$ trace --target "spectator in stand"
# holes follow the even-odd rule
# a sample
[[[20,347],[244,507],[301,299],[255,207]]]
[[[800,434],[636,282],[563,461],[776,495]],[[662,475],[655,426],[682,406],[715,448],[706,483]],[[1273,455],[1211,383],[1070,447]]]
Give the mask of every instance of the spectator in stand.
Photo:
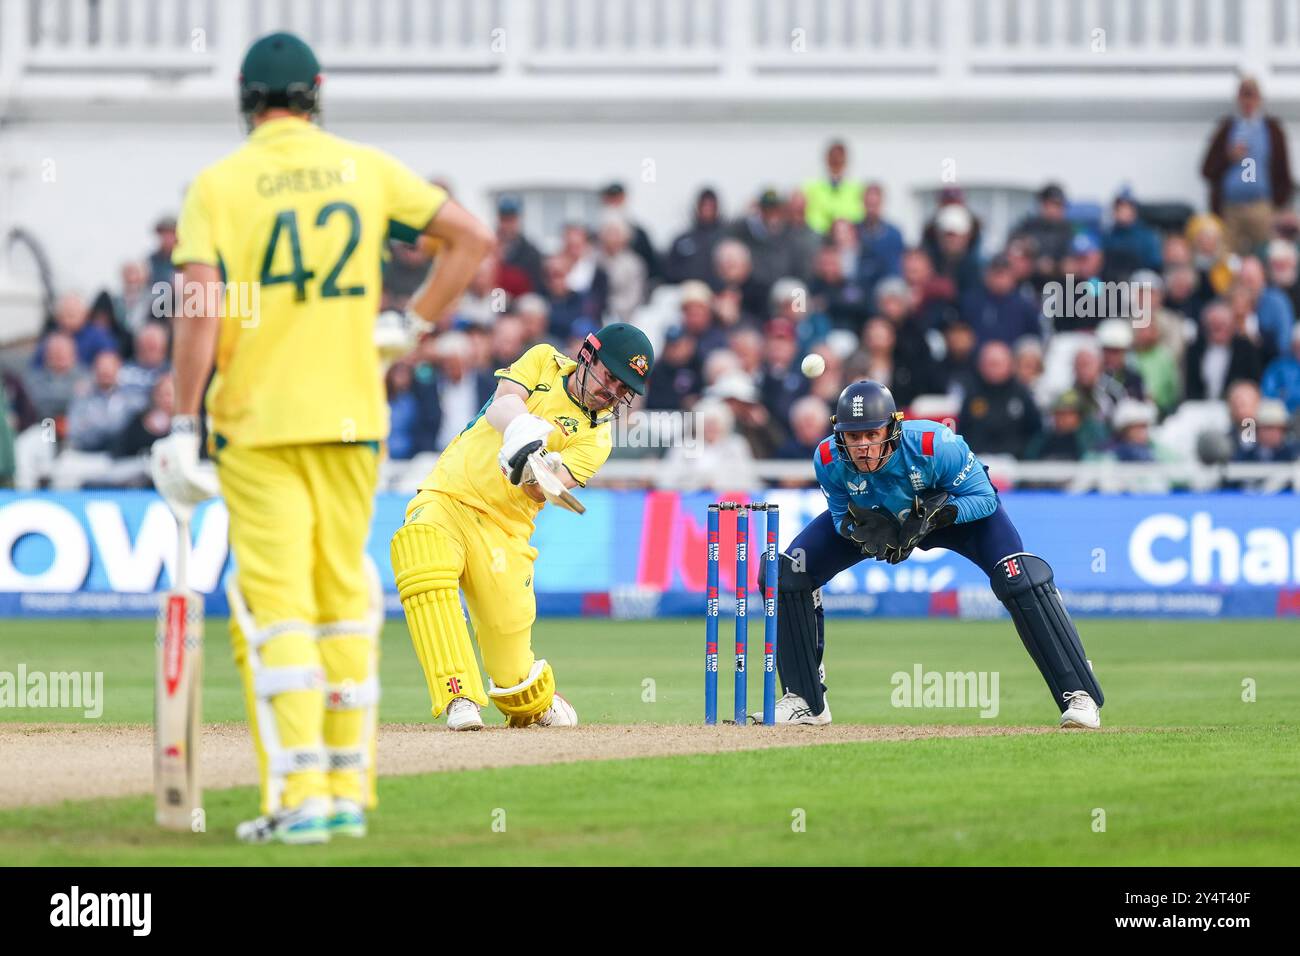
[[[116,320],[119,325],[133,334],[154,318],[152,314],[153,296],[147,283],[148,275],[143,264],[136,261],[128,261],[121,266],[121,284],[120,291],[112,300]]]
[[[399,361],[391,366],[385,376],[390,417],[390,429],[387,447],[388,457],[394,460],[407,460],[413,457],[417,449],[417,433],[421,420],[421,405],[413,390],[413,378],[411,365]],[[419,445],[432,445],[431,439]]]
[[[1073,226],[1067,218],[1067,200],[1063,189],[1058,183],[1048,183],[1037,194],[1038,208],[1036,213],[1027,216],[1013,229],[1012,238],[1027,238],[1032,240],[1037,251],[1036,271],[1040,277],[1059,277],[1065,269],[1064,261],[1069,251],[1074,232]]]
[[[1065,290],[1065,308],[1052,317],[1053,332],[1094,330],[1100,319],[1109,316],[1109,300],[1100,278],[1103,260],[1100,244],[1090,233],[1080,232],[1073,237],[1062,262],[1066,277]],[[1073,295],[1071,295],[1070,277],[1073,281]]]
[[[1261,376],[1260,352],[1245,335],[1235,331],[1232,308],[1225,301],[1216,299],[1206,306],[1202,318],[1202,334],[1188,349],[1185,356],[1184,379],[1186,383],[1186,397],[1190,400],[1221,399],[1229,382],[1244,378],[1257,382]]]
[[[665,336],[664,346],[655,363],[654,372],[649,381],[645,403],[646,408],[652,410],[678,410],[691,408],[698,399],[703,387],[699,353],[695,337],[679,326],[669,329]]]
[[[175,217],[164,216],[156,222],[154,229],[157,240],[157,246],[147,259],[147,285],[151,290],[160,284],[170,287],[176,280],[176,270],[172,262],[172,255],[177,243],[177,230]]]
[[[735,431],[735,417],[724,401],[706,398],[701,400],[693,410],[697,427],[697,443],[678,443],[671,448],[663,460],[660,483],[665,487],[683,491],[710,490],[749,490],[758,486],[753,456],[746,439]]]
[[[392,239],[387,244],[388,255],[382,267],[382,283],[381,310],[405,311],[411,297],[427,278],[433,261],[418,245]]]
[[[904,244],[901,232],[895,225],[885,220],[883,187],[878,183],[870,183],[864,192],[864,219],[858,228],[860,243],[860,253],[856,268],[856,277],[870,297],[877,283],[884,278],[901,274]]]
[[[515,300],[513,304],[513,314],[523,323],[525,348],[549,340],[550,308],[546,299],[537,293],[526,293]],[[516,357],[522,353],[516,353]]]
[[[893,325],[886,319],[877,317],[868,321],[863,331],[861,351],[849,359],[853,369],[851,374],[854,379],[864,378],[876,381],[892,389],[894,380],[896,336]]]
[[[1116,382],[1103,374],[1102,351],[1096,344],[1088,343],[1079,348],[1074,357],[1074,377],[1072,388],[1078,393],[1083,404],[1084,415],[1108,422],[1117,404],[1127,396],[1126,391]]]
[[[1239,440],[1232,460],[1250,462],[1294,462],[1300,459],[1300,445],[1287,439],[1288,419],[1287,411],[1281,402],[1269,399],[1260,402],[1255,420],[1254,441],[1247,441],[1245,435]]]
[[[1016,290],[1037,309],[1041,307],[1041,285],[1035,272],[1036,247],[1033,241],[1025,236],[1009,240],[1005,253],[1013,275]]]
[[[742,371],[733,371],[726,374],[706,390],[704,397],[724,401],[733,415],[736,431],[744,437],[755,459],[762,460],[770,458],[784,439],[784,430],[782,424],[773,420],[769,412],[761,402],[757,386],[752,378]]]
[[[1134,342],[1134,332],[1130,321],[1112,317],[1100,323],[1097,330],[1097,341],[1101,349],[1102,363],[1101,386],[1109,394],[1126,396],[1140,401],[1145,398],[1145,387],[1139,366],[1131,353]]]
[[[1159,271],[1162,267],[1160,240],[1155,231],[1140,220],[1138,203],[1128,187],[1124,187],[1115,197],[1112,207],[1112,228],[1104,235],[1103,246],[1105,265],[1102,276],[1108,281],[1123,281],[1133,272],[1140,269]]]
[[[576,223],[568,223],[563,229],[563,251],[569,265],[567,280],[568,288],[588,298],[591,304],[591,318],[599,326],[608,308],[609,286],[608,276],[601,266],[599,257],[591,242],[591,238],[586,227]]]
[[[64,332],[53,332],[45,338],[46,360],[43,365],[28,369],[22,377],[22,385],[31,403],[38,422],[48,419],[58,420],[64,418],[72,401],[83,388],[82,383],[86,381],[86,374],[77,361],[75,342]]]
[[[1190,264],[1198,273],[1198,296],[1205,301],[1226,293],[1233,279],[1233,274],[1228,257],[1229,248],[1226,242],[1222,222],[1210,213],[1191,216],[1184,229],[1190,252]]]
[[[612,218],[619,218],[627,225],[629,232],[627,246],[641,261],[644,267],[644,277],[643,282],[647,284],[661,278],[662,274],[658,255],[646,231],[631,216],[627,204],[626,192],[622,183],[612,182],[602,189],[600,196],[603,207],[608,216],[603,218],[602,222]]]
[[[1298,270],[1298,251],[1295,242],[1284,239],[1274,239],[1267,245],[1267,255],[1268,273],[1271,284],[1285,295],[1290,303],[1293,315],[1300,314],[1300,270]]]
[[[608,316],[618,321],[630,322],[636,309],[642,305],[645,299],[648,275],[645,261],[629,245],[634,233],[628,223],[617,214],[610,214],[602,221],[598,237],[599,245],[598,260],[608,279]]]
[[[517,314],[508,314],[500,317],[491,325],[488,358],[488,363],[492,369],[503,369],[509,366],[533,344],[529,341],[524,320]]]
[[[1162,335],[1160,322],[1153,320],[1135,323],[1133,330],[1133,350],[1131,355],[1139,373],[1147,395],[1155,404],[1162,418],[1172,412],[1181,399],[1182,385],[1180,370],[1180,361],[1169,347]]]
[[[544,261],[545,295],[549,309],[549,334],[556,342],[566,342],[570,339],[577,324],[583,321],[597,325],[600,315],[599,306],[594,296],[577,291],[570,285],[571,265],[567,256],[560,254],[547,257]]]
[[[88,323],[89,313],[84,300],[75,293],[67,293],[59,297],[55,305],[52,328],[37,346],[31,363],[39,368],[44,363],[46,343],[55,330],[70,337],[74,341],[76,360],[83,367],[89,367],[100,351],[117,351],[117,344],[114,337],[100,326]]]
[[[96,356],[92,366],[92,383],[73,399],[68,409],[67,434],[72,447],[83,452],[107,452],[114,440],[137,410],[128,396],[118,385],[118,377],[122,363],[116,352],[102,351]]]
[[[480,262],[473,277],[461,297],[452,307],[454,317],[451,327],[463,330],[467,326],[491,326],[496,319],[508,310],[510,295],[501,281],[502,264],[495,254],[489,252]]]
[[[174,382],[170,372],[165,372],[158,377],[149,393],[145,407],[138,412],[112,440],[109,450],[113,458],[130,458],[147,454],[155,441],[167,436],[170,432],[174,406]]]
[[[1110,457],[1120,462],[1155,462],[1159,456],[1150,436],[1150,428],[1155,420],[1155,410],[1147,403],[1132,399],[1126,399],[1118,404],[1112,419],[1112,429],[1115,437],[1107,450]]]
[[[468,337],[462,332],[446,332],[433,339],[432,354],[438,371],[433,384],[440,413],[440,420],[433,450],[441,451],[460,433],[486,403],[493,393],[497,383],[491,372],[471,366],[472,350]]]
[[[1262,399],[1260,390],[1256,382],[1246,379],[1231,381],[1227,389],[1225,398],[1230,421],[1229,438],[1235,443],[1250,435],[1257,424],[1258,412]]]
[[[1261,391],[1264,396],[1282,402],[1289,413],[1300,412],[1300,323],[1293,327],[1290,353],[1274,360],[1266,369],[1261,382]]]
[[[973,391],[967,395],[961,409],[959,421],[962,435],[977,455],[1006,455],[1023,458],[1030,443],[1041,430],[1041,418],[1032,395],[1014,378],[1014,368],[1011,350],[1004,342],[994,340],[986,343],[979,350],[978,366],[979,380]]]
[[[497,201],[497,252],[502,262],[522,272],[528,279],[530,290],[539,291],[545,286],[542,256],[538,249],[523,234],[521,217],[522,205],[517,196],[503,195]]]
[[[764,339],[757,329],[742,327],[732,331],[728,337],[728,348],[738,360],[740,369],[757,384],[762,373],[764,350]]]
[[[932,353],[923,321],[911,308],[912,290],[904,280],[898,277],[889,277],[876,285],[877,313],[891,324],[896,342],[893,357],[893,378],[890,386],[899,407],[906,407],[920,394],[939,392],[943,390],[942,379]]]
[[[801,191],[795,189],[791,194],[787,203],[787,212],[789,240],[794,251],[794,270],[791,275],[806,283],[812,279],[815,258],[824,240],[823,236],[807,225],[806,218],[807,199]]]
[[[726,239],[717,244],[714,255],[714,292],[713,309],[722,326],[728,328],[742,323],[758,328],[766,316],[768,305],[768,287],[754,277],[752,257],[747,246],[737,239]]]
[[[802,190],[807,202],[805,217],[809,227],[821,234],[827,233],[836,219],[843,219],[855,224],[864,219],[864,197],[862,183],[847,176],[848,159],[846,145],[837,139],[828,145],[825,156],[827,175],[823,178],[810,180],[803,184]]]
[[[976,337],[971,327],[957,316],[946,321],[941,328],[945,347],[944,354],[938,364],[939,376],[945,391],[954,402],[961,403],[977,384],[977,372],[975,362]]]
[[[792,404],[788,415],[789,436],[777,451],[774,457],[786,460],[810,460],[827,433],[831,412],[826,402],[814,395],[805,395]]]
[[[861,257],[861,241],[857,227],[846,220],[836,220],[828,235],[828,242],[835,248],[841,259],[841,269],[845,275],[857,279],[858,264]]]
[[[938,221],[940,215],[948,206],[955,206],[964,210],[969,217],[970,223],[969,249],[978,257],[981,249],[982,224],[977,216],[966,206],[963,191],[956,187],[945,187],[940,192],[935,211],[923,228],[920,247],[925,250],[932,260],[937,261],[940,257],[940,237],[941,231]]]
[[[958,315],[956,285],[951,279],[936,275],[931,257],[921,248],[907,249],[902,258],[902,277],[912,291],[911,306],[925,331],[938,330],[948,319]]]
[[[779,281],[773,286],[769,311],[773,319],[785,319],[793,325],[800,352],[805,353],[826,339],[832,328],[829,315],[818,307],[822,304],[813,298],[800,280],[793,278],[786,278]]]
[[[733,236],[745,245],[750,254],[752,280],[762,286],[765,294],[778,279],[795,274],[799,267],[798,251],[787,227],[785,202],[778,192],[768,188],[759,197],[757,209],[738,222],[733,229]]]
[[[1149,325],[1155,328],[1155,337],[1174,359],[1176,365],[1180,367],[1189,336],[1196,335],[1196,324],[1193,318],[1167,306],[1166,283],[1159,274],[1149,270],[1139,270],[1130,277],[1130,308],[1134,329]],[[1191,270],[1184,269],[1181,281],[1186,282]]]
[[[763,364],[759,382],[760,398],[774,420],[783,423],[789,421],[793,404],[809,392],[809,380],[801,372],[798,362],[802,353],[798,345],[795,325],[785,318],[775,318],[767,323],[763,344]]]
[[[1246,256],[1241,260],[1237,282],[1249,292],[1259,336],[1247,334],[1257,341],[1266,362],[1278,356],[1287,354],[1290,344],[1292,329],[1295,324],[1295,317],[1289,297],[1281,290],[1269,285],[1263,265],[1256,256]]]
[[[1016,380],[1030,392],[1041,412],[1050,407],[1050,396],[1047,390],[1049,385],[1045,377],[1044,351],[1041,339],[1036,336],[1025,336],[1013,343],[1013,354]]]
[[[1180,264],[1167,269],[1164,278],[1164,302],[1166,306],[1186,319],[1195,322],[1210,299],[1205,299],[1200,286],[1198,272],[1189,264]]]
[[[1107,435],[1104,426],[1095,418],[1085,417],[1083,401],[1079,393],[1071,389],[1058,396],[1052,406],[1052,423],[1050,429],[1039,434],[1027,447],[1027,457],[1031,460],[1062,461],[1080,461],[1090,456],[1105,442]]]
[[[707,285],[697,280],[691,280],[680,285],[680,318],[678,323],[684,332],[695,340],[698,354],[702,361],[715,351],[727,347],[727,332],[715,318],[712,307],[714,296]]]
[[[1038,309],[1019,293],[1009,259],[1000,253],[991,258],[985,270],[983,284],[964,293],[960,301],[960,310],[963,320],[972,327],[980,344],[994,340],[1010,344],[1026,336],[1041,337],[1042,332]]]
[[[948,205],[940,209],[935,220],[937,242],[932,254],[932,263],[936,273],[951,280],[955,286],[958,295],[976,287],[980,281],[980,273],[978,257],[972,246],[972,217],[964,207],[959,205]]]
[[[1225,222],[1230,247],[1239,254],[1247,254],[1270,239],[1276,212],[1289,207],[1294,191],[1289,164],[1287,139],[1281,121],[1263,113],[1260,87],[1253,77],[1245,76],[1237,88],[1237,112],[1221,119],[1211,138],[1201,170],[1209,188],[1209,207]]]
[[[721,217],[718,196],[714,189],[707,187],[700,191],[696,199],[692,227],[674,239],[667,254],[664,269],[667,281],[674,283],[680,283],[690,280],[708,282],[713,279],[713,258],[715,246],[726,236]]]
[[[844,261],[838,250],[829,242],[821,247],[815,260],[814,277],[808,288],[808,308],[810,312],[827,316],[831,328],[848,330],[856,337],[860,335],[864,323],[870,315],[870,301],[863,286],[843,269]]]
[[[154,387],[158,380],[169,371],[168,354],[169,346],[167,329],[159,323],[151,322],[142,327],[136,334],[132,361],[123,366],[118,376],[118,384],[136,409],[143,409],[149,404]]]

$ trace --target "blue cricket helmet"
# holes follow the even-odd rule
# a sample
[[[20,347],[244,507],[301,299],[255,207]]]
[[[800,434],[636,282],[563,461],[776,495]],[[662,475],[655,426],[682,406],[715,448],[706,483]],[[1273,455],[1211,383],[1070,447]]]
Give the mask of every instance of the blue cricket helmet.
[[[852,460],[843,437],[844,433],[862,431],[889,426],[889,434],[881,444],[885,446],[880,461],[882,467],[896,448],[901,436],[903,413],[898,410],[892,393],[884,384],[870,380],[860,380],[847,385],[837,400],[835,413],[831,419],[836,443],[843,461],[855,470],[861,471]]]

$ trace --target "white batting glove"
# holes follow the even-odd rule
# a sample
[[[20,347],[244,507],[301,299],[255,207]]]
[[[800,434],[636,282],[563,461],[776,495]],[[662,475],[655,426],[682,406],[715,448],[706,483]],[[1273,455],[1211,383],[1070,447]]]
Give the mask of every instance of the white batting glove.
[[[417,345],[421,335],[429,329],[429,324],[412,311],[385,310],[377,317],[374,329],[374,340],[382,362],[386,367],[409,354]]]
[[[498,461],[503,474],[509,476],[522,473],[522,463],[517,468],[514,461],[521,451],[532,451],[531,446],[543,447],[547,436],[554,428],[551,423],[535,415],[526,414],[519,415],[509,422],[503,433],[502,446],[498,456]],[[515,478],[514,483],[519,483]]]
[[[196,505],[219,494],[219,485],[214,474],[199,465],[199,430],[197,416],[178,416],[173,418],[171,434],[154,442],[151,451],[151,475],[156,489],[177,517],[189,517]]]

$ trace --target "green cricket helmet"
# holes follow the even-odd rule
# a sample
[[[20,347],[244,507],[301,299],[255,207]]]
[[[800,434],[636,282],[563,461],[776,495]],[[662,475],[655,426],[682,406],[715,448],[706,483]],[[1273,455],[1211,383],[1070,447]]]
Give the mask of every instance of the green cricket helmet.
[[[593,365],[597,360],[615,378],[632,391],[621,404],[626,405],[631,403],[633,395],[644,396],[655,358],[653,348],[645,333],[630,324],[618,322],[609,324],[586,336],[577,358],[581,374],[579,381],[580,393],[585,397],[591,394],[588,388],[588,376]],[[594,414],[599,409],[587,409],[594,423],[614,417],[618,412],[617,407],[613,415],[597,420]]]
[[[259,38],[250,47],[242,63],[239,78],[239,109],[248,122],[255,115],[269,108],[284,108],[314,116],[318,113],[321,79],[319,62],[308,44],[294,34],[283,32],[275,32]]]

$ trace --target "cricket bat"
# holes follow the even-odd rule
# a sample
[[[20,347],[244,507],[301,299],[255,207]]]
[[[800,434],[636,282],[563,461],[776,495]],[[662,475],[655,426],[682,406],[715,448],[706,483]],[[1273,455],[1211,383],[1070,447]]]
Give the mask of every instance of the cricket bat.
[[[204,606],[202,597],[188,588],[187,568],[190,549],[189,519],[178,518],[178,544],[173,587],[162,596],[156,627],[155,722],[154,746],[155,758],[156,824],[167,829],[190,831],[195,829],[196,810],[201,810],[202,798],[197,771],[201,718],[201,702]]]
[[[529,455],[528,459],[534,479],[537,483],[547,502],[581,515],[585,513],[585,507],[565,486],[563,481],[546,463],[543,451],[536,451]]]

